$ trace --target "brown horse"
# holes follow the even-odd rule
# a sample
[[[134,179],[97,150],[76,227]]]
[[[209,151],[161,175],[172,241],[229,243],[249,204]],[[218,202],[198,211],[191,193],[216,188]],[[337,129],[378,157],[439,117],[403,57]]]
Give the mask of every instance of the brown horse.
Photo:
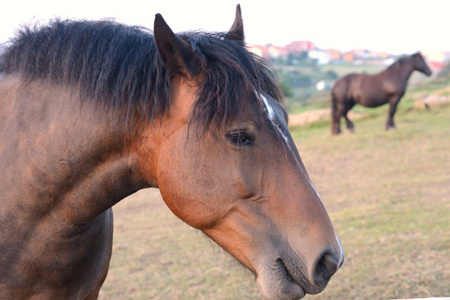
[[[49,26],[21,31],[0,59],[0,243],[0,299],[95,299],[106,277],[112,252],[113,224],[112,207],[127,196],[143,188],[159,188],[165,203],[180,219],[203,232],[253,272],[264,297],[276,299],[294,299],[322,291],[343,262],[344,254],[324,206],[306,171],[287,128],[287,115],[282,105],[281,92],[272,67],[266,61],[246,51],[240,9],[238,5],[234,23],[227,33],[188,32],[175,35],[159,14],[155,18],[153,34],[146,29],[126,26],[107,21],[53,21]]]
[[[338,134],[341,132],[340,125],[340,120],[343,116],[346,121],[347,127],[350,131],[354,131],[354,126],[347,116],[348,112],[356,103],[366,107],[377,107],[389,103],[390,107],[387,121],[385,126],[386,130],[391,128],[395,128],[394,117],[398,103],[403,96],[405,92],[408,80],[413,71],[416,70],[430,76],[432,72],[419,52],[412,55],[400,58],[386,69],[379,73],[374,75],[358,74],[349,74],[338,80],[335,84],[331,92],[332,98],[332,134]]]

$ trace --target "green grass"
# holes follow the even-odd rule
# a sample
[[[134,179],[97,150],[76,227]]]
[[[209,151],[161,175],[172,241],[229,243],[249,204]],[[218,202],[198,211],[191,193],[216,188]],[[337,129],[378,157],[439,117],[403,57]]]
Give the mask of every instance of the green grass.
[[[346,252],[346,263],[332,279],[324,292],[315,296],[308,295],[305,299],[384,299],[450,296],[450,106],[426,111],[413,109],[406,98],[400,105],[396,118],[397,130],[385,131],[384,124],[387,112],[387,106],[371,111],[368,117],[355,120],[356,132],[352,134],[344,130],[342,135],[335,137],[330,136],[329,122],[323,122],[291,130],[309,174],[321,195]],[[144,190],[115,206],[115,236],[112,262],[109,274],[99,299],[260,299],[252,274],[244,270],[200,233],[176,218],[167,208],[156,190]]]
[[[322,66],[322,70],[325,72],[328,71],[334,71],[337,75],[341,77],[347,74],[352,73],[357,73],[374,74],[386,68],[386,66],[371,64],[353,64],[343,63],[341,64],[333,64]]]

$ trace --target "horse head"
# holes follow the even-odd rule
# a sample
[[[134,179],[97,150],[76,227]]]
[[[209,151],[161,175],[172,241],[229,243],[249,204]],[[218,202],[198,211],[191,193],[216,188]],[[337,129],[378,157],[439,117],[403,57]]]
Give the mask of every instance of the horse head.
[[[430,76],[432,73],[431,69],[429,67],[425,61],[425,60],[421,54],[422,53],[418,52],[412,55],[415,67],[415,70],[419,71],[428,76]]]
[[[156,15],[154,26],[155,41],[161,59],[172,76],[171,106],[161,122],[156,122],[146,134],[153,148],[155,160],[141,167],[155,174],[154,185],[158,187],[166,204],[180,219],[203,232],[255,274],[262,294],[267,298],[282,299],[295,299],[303,297],[307,293],[319,293],[325,288],[331,277],[343,263],[344,253],[325,208],[306,171],[287,126],[287,114],[276,93],[265,87],[269,77],[259,78],[264,73],[253,66],[261,66],[261,59],[247,52],[244,46],[244,34],[240,9],[238,5],[235,21],[227,33],[217,38],[218,42],[223,44],[220,51],[228,51],[230,59],[217,67],[218,59],[208,59],[205,54],[199,54],[212,44],[194,45],[186,37],[174,34],[161,15]],[[230,67],[230,72],[213,79],[209,72]],[[258,62],[253,65],[244,56]],[[204,98],[215,98],[207,103]]]

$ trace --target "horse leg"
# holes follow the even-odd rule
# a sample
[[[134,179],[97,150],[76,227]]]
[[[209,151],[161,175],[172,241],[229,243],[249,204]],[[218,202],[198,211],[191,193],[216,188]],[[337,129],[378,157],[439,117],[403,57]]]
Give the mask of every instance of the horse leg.
[[[339,111],[335,110],[333,110],[332,113],[332,133],[333,135],[337,135],[341,133],[340,124],[341,114]]]
[[[103,213],[106,219],[106,224],[108,224],[104,230],[104,234],[106,239],[105,244],[106,242],[105,249],[105,255],[101,262],[102,268],[99,279],[96,285],[89,295],[86,296],[85,300],[97,300],[99,296],[100,289],[105,281],[109,270],[110,262],[112,254],[113,232],[114,228],[113,221],[113,213],[112,209],[109,209]]]
[[[101,279],[93,290],[85,299],[86,300],[97,300],[99,295],[100,290],[107,276],[107,272],[108,274],[107,270],[104,275],[103,275]]]
[[[333,94],[332,97],[332,105],[331,118],[332,120],[331,125],[331,129],[332,135],[337,135],[341,133],[340,125],[340,121],[342,114],[342,102],[341,104]]]
[[[394,117],[398,103],[399,102],[396,98],[394,101],[389,101],[390,105],[387,122],[386,121],[385,128],[386,130],[393,129],[395,129]]]
[[[350,102],[349,101],[345,108],[343,115],[346,121],[346,124],[349,131],[353,132],[355,131],[353,122],[351,122],[347,115],[349,111],[355,104],[355,102],[353,101]]]
[[[355,131],[353,122],[349,119],[347,115],[344,116],[344,117],[346,121],[346,123],[348,130],[352,132],[353,133]]]

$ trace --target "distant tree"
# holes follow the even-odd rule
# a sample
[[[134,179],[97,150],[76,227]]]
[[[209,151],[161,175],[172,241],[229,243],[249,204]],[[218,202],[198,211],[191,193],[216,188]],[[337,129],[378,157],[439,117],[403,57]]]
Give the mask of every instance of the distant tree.
[[[339,77],[338,76],[336,72],[332,70],[328,70],[325,74],[326,75],[326,79],[331,80],[335,80]]]
[[[312,66],[316,64],[316,60],[310,58],[307,51],[303,51],[300,53],[289,53],[285,61],[286,66],[287,65],[293,66],[300,65],[305,65]]]
[[[300,72],[296,70],[291,71],[287,72],[286,73],[282,75],[283,80],[291,86],[295,88],[306,88],[311,86],[312,85],[312,81],[310,77],[306,75],[304,75]]]
[[[294,94],[290,85],[287,83],[283,81],[281,81],[281,86],[283,93],[285,97],[285,98],[289,98],[293,97]]]
[[[287,59],[286,64],[289,65],[297,65],[299,62],[299,57],[293,54],[294,53],[289,53]]]

